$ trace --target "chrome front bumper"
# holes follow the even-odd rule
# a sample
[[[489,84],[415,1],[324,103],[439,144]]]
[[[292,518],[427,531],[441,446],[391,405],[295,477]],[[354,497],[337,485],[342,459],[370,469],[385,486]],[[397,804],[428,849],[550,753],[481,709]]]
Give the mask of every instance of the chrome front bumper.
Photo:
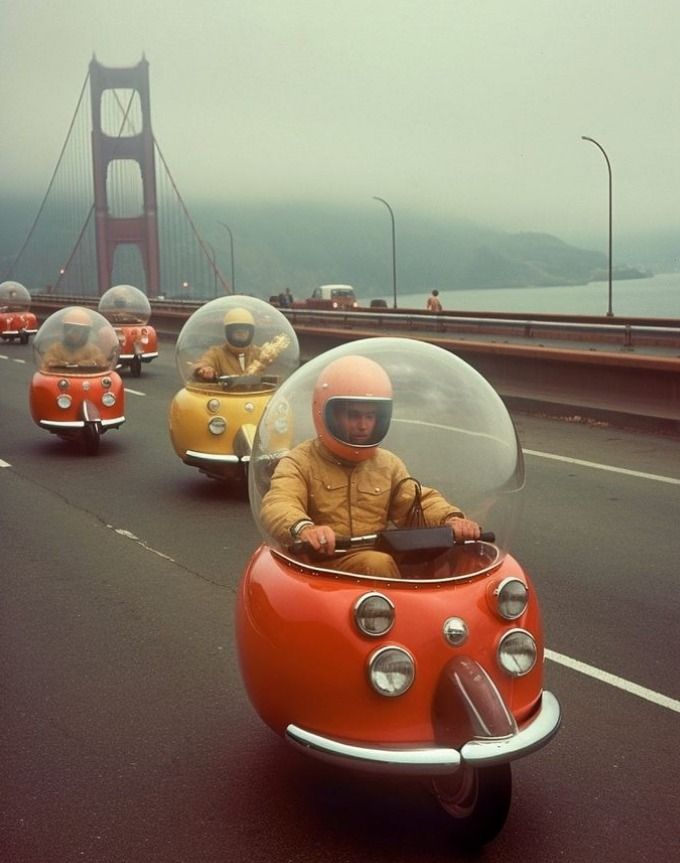
[[[231,464],[235,465],[248,463],[250,460],[250,456],[246,456],[242,458],[234,454],[220,454],[208,453],[191,450],[187,450],[185,454],[185,461],[195,466],[200,466],[204,464]]]
[[[58,421],[46,420],[40,419],[38,425],[49,430],[57,431],[73,429],[82,429],[88,424],[85,420],[63,421]],[[98,425],[105,429],[117,427],[121,425],[125,422],[125,416],[112,419],[99,419],[91,421],[91,423]]]
[[[531,721],[515,734],[500,738],[473,739],[458,749],[443,747],[389,748],[375,748],[343,742],[318,735],[291,724],[286,727],[286,736],[289,741],[314,757],[352,768],[378,772],[418,775],[445,775],[453,773],[462,766],[482,767],[509,762],[532,753],[547,744],[557,732],[561,721],[560,704],[552,693],[544,690],[540,708]]]

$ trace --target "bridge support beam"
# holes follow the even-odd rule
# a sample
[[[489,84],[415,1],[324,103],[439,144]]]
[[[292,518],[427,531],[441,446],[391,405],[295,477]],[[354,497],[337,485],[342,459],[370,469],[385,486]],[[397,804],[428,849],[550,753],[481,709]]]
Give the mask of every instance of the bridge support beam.
[[[111,287],[115,251],[119,245],[130,244],[137,246],[140,252],[146,277],[146,292],[151,298],[160,294],[160,274],[154,142],[151,126],[148,62],[143,58],[135,67],[123,68],[104,67],[94,57],[90,64],[90,82],[92,117],[92,145],[98,285],[99,296]],[[138,164],[141,176],[143,199],[143,213],[126,216],[112,216],[110,212],[107,184],[110,163],[119,160],[132,160]],[[120,136],[111,136],[102,129],[102,94],[109,89],[127,89],[138,92],[140,102],[142,126],[141,131],[131,135],[124,135],[124,123]]]

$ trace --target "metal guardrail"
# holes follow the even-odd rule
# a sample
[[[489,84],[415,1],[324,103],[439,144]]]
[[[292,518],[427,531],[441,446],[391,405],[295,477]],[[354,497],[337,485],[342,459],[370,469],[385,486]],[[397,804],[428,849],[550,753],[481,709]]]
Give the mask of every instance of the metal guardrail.
[[[557,315],[515,315],[504,313],[426,313],[413,310],[365,309],[349,312],[296,309],[281,310],[289,319],[299,339],[303,361],[346,341],[381,335],[407,336],[422,339],[455,353],[483,374],[509,405],[634,425],[680,432],[680,320],[584,317]],[[204,304],[193,301],[151,300],[152,312],[151,322],[159,334],[175,338],[191,313]],[[43,296],[34,295],[32,308],[40,316],[72,303],[96,308],[99,298]]]

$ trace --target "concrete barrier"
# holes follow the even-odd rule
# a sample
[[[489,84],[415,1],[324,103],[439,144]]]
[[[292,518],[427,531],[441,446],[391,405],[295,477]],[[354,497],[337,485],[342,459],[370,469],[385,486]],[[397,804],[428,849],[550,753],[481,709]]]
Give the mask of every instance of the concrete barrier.
[[[680,433],[680,322],[661,319],[618,319],[565,316],[456,313],[434,316],[411,310],[383,310],[352,313],[293,311],[286,313],[298,336],[303,361],[344,342],[380,335],[397,335],[424,340],[457,354],[486,377],[510,407],[595,419]],[[199,303],[152,301],[152,324],[162,336],[174,338]],[[51,297],[33,297],[32,308],[41,318],[66,304],[97,306],[98,298]]]

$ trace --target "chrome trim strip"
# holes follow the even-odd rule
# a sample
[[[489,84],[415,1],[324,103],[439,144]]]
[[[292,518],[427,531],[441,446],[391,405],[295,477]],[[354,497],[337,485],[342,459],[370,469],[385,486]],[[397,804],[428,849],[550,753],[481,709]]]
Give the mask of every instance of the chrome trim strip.
[[[86,424],[84,420],[72,421],[54,421],[41,419],[39,423],[41,427],[58,429],[61,428],[83,428]],[[94,424],[98,424],[105,428],[113,426],[119,425],[125,422],[125,416],[112,419],[105,419],[93,421]]]
[[[223,455],[217,454],[209,454],[191,450],[186,450],[186,456],[200,461],[209,462],[221,462],[233,464],[238,464],[241,460],[236,456],[232,454]]]
[[[454,772],[463,764],[480,767],[509,762],[520,757],[530,754],[548,743],[556,733],[560,725],[561,715],[559,703],[552,693],[544,690],[539,711],[529,723],[517,733],[508,737],[472,740],[462,746],[460,751],[445,747],[427,747],[407,749],[362,746],[343,742],[316,734],[289,723],[284,735],[292,743],[314,757],[356,769],[365,769],[370,771],[420,775],[446,775]]]
[[[135,356],[139,356],[143,360],[148,359],[152,359],[158,357],[158,352],[150,352],[146,353],[142,353],[137,355],[133,354],[119,354],[119,361],[123,361],[134,360]]]
[[[321,566],[319,562],[308,563],[299,559],[284,549],[269,545],[269,550],[273,556],[293,565],[297,569],[305,572],[312,577],[322,575],[328,575],[337,578],[342,576],[350,578],[354,581],[365,580],[372,582],[382,582],[400,586],[412,584],[422,587],[468,581],[481,577],[485,577],[500,565],[502,559],[500,552],[488,567],[465,574],[433,579],[400,578],[397,580],[382,576],[364,574],[337,569],[329,569]]]
[[[374,748],[345,743],[307,731],[291,723],[286,729],[287,739],[310,754],[321,759],[357,769],[365,768],[372,771],[396,773],[412,773],[416,775],[445,775],[456,771],[461,763],[460,753],[453,748],[437,747],[405,749]]]

